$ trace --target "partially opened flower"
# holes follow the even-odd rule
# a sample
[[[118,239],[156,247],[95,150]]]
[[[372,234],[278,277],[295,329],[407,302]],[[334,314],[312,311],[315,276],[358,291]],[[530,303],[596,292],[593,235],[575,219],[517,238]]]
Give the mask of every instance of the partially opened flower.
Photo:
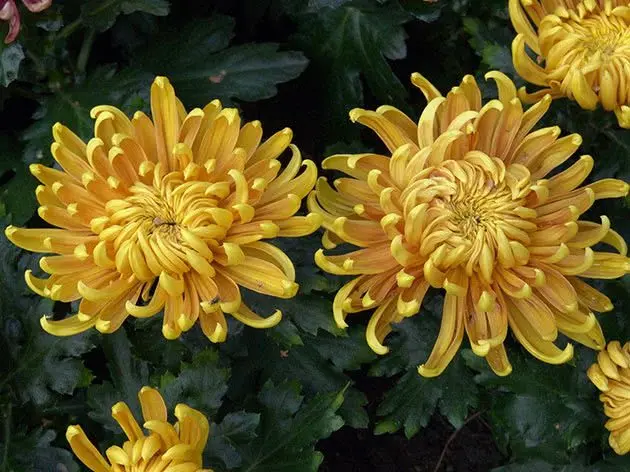
[[[607,344],[606,349],[599,352],[596,363],[589,368],[587,374],[596,387],[602,392],[599,397],[604,406],[604,412],[609,419],[604,426],[610,431],[609,444],[617,454],[623,455],[630,452],[630,343],[627,343],[622,347],[619,341],[613,341]]]
[[[630,27],[630,3],[626,0],[586,0],[582,1],[548,0],[509,0],[509,9],[511,20],[518,34],[512,45],[513,61],[517,72],[527,81],[544,88],[530,95],[522,88],[519,92],[520,98],[526,103],[533,103],[549,93],[553,98],[567,97],[578,102],[583,109],[593,110],[600,103],[605,110],[615,112],[620,126],[630,129]],[[535,63],[526,50],[526,46],[539,58]]]
[[[586,155],[560,173],[551,172],[570,158],[582,142],[579,134],[561,137],[557,126],[533,130],[550,105],[548,95],[524,113],[513,82],[497,71],[487,75],[498,83],[499,98],[484,104],[474,77],[467,76],[444,97],[419,73],[411,76],[429,101],[417,124],[397,109],[385,105],[375,111],[351,110],[350,117],[374,130],[392,154],[333,155],[323,162],[323,168],[340,171],[350,176],[335,180],[333,188],[322,178],[308,200],[310,209],[323,215],[324,245],[328,249],[344,241],[360,249],[339,255],[316,254],[316,263],[329,273],[357,276],[338,291],[334,303],[334,317],[339,327],[346,327],[346,314],[375,309],[367,327],[367,341],[374,351],[383,355],[389,350],[382,344],[394,323],[417,313],[429,286],[446,291],[439,336],[429,359],[418,369],[423,376],[439,376],[456,353],[466,331],[474,353],[485,358],[499,376],[512,372],[503,345],[509,326],[517,340],[536,357],[548,363],[564,363],[572,357],[572,344],[560,349],[553,343],[559,332],[597,350],[605,345],[601,329],[592,311],[610,311],[612,302],[581,278],[617,278],[630,270],[626,244],[604,215],[600,223],[578,220],[597,199],[626,196],[629,185],[616,179],[605,179],[580,188],[593,166],[593,159]],[[600,242],[612,246],[617,252],[595,252],[591,247]]]
[[[112,415],[128,438],[121,446],[111,446],[106,451],[107,461],[88,438],[79,425],[69,426],[66,433],[66,438],[72,450],[79,460],[89,469],[94,472],[212,472],[210,468],[204,469],[202,463],[202,454],[205,448],[209,433],[209,422],[202,413],[183,404],[176,405],[174,414],[178,421],[173,425],[169,423],[167,408],[159,392],[153,388],[143,387],[138,395],[141,404],[144,423],[140,426],[126,403],[120,402],[112,406]]]
[[[9,24],[9,30],[5,38],[4,42],[8,44],[14,41],[18,35],[20,30],[21,24],[20,16],[18,8],[14,0],[0,0],[0,20],[7,21]],[[35,13],[43,11],[52,4],[52,0],[21,0],[30,11]]]
[[[87,144],[59,123],[53,127],[52,153],[62,171],[34,163],[30,170],[42,184],[37,189],[40,217],[56,228],[36,229],[6,228],[6,235],[13,243],[29,251],[57,254],[41,258],[40,267],[51,276],[43,280],[26,271],[26,282],[38,295],[65,302],[80,300],[77,314],[57,322],[42,317],[41,324],[48,333],[63,336],[76,334],[94,327],[105,334],[117,330],[128,316],[146,318],[163,311],[163,335],[171,340],[200,321],[204,333],[214,342],[224,341],[227,334],[226,313],[252,327],[263,328],[277,324],[282,316],[278,310],[268,318],[259,317],[242,302],[239,286],[270,296],[288,298],[296,294],[295,272],[291,260],[278,248],[261,240],[278,237],[294,237],[309,234],[320,226],[319,215],[295,216],[303,197],[314,187],[317,171],[312,161],[302,161],[298,148],[291,144],[292,132],[288,128],[278,132],[261,144],[262,128],[259,121],[242,124],[237,109],[223,108],[217,100],[186,113],[168,80],[158,76],[151,89],[152,119],[138,111],[131,120],[113,106],[94,107],[95,135]],[[293,155],[282,172],[278,157],[289,147]]]

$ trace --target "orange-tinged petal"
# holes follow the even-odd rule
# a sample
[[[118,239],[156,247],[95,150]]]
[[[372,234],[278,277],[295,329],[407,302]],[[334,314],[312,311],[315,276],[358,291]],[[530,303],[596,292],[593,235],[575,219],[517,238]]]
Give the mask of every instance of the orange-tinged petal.
[[[463,299],[447,293],[445,297],[443,314],[441,328],[435,345],[427,361],[418,367],[418,372],[425,377],[433,377],[437,376],[444,371],[458,350],[463,338],[464,328],[464,321],[465,303]]]

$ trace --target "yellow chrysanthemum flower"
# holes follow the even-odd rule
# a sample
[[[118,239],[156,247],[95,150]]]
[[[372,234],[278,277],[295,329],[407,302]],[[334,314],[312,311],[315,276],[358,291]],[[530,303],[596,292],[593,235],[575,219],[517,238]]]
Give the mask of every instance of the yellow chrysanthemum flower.
[[[350,117],[375,131],[393,155],[366,154],[329,156],[322,167],[342,172],[351,177],[335,180],[333,189],[322,177],[308,199],[310,210],[323,215],[324,245],[328,249],[343,241],[361,248],[347,254],[326,256],[321,249],[316,255],[316,264],[329,273],[358,276],[341,288],[334,301],[334,317],[339,327],[346,327],[346,314],[375,308],[367,327],[367,341],[374,351],[383,355],[389,350],[382,344],[393,324],[417,313],[429,287],[446,289],[440,334],[429,358],[418,370],[424,376],[438,376],[446,367],[460,346],[465,329],[475,353],[484,357],[499,376],[512,372],[503,344],[509,325],[518,341],[537,358],[549,363],[564,363],[572,357],[572,344],[561,350],[553,343],[559,331],[592,348],[603,348],[604,338],[593,311],[610,311],[612,301],[576,276],[606,279],[620,277],[630,270],[626,244],[619,234],[610,229],[610,220],[603,215],[600,224],[577,220],[598,199],[625,196],[629,185],[619,180],[607,179],[579,188],[593,166],[593,159],[586,155],[562,172],[549,176],[551,171],[565,162],[582,143],[579,134],[561,138],[558,126],[532,131],[551,103],[548,96],[524,113],[514,84],[501,72],[491,72],[486,76],[498,82],[499,98],[484,104],[474,77],[467,76],[444,97],[420,74],[412,74],[412,81],[429,100],[417,124],[395,108],[386,105],[374,111],[352,109]],[[613,246],[618,252],[594,252],[590,247],[600,242]]]
[[[137,422],[126,403],[120,402],[112,407],[112,416],[118,422],[128,439],[121,447],[115,445],[106,450],[107,461],[88,438],[79,425],[69,426],[66,433],[66,438],[73,452],[82,463],[93,472],[212,472],[212,469],[203,469],[202,456],[209,434],[209,424],[207,419],[202,413],[183,404],[176,405],[175,416],[179,422],[172,426],[168,421],[167,408],[163,399],[159,392],[153,388],[143,387],[138,395],[141,404],[144,421],[143,427],[150,432],[147,436]]]
[[[587,373],[589,378],[601,392],[600,399],[604,406],[604,412],[609,419],[604,426],[610,431],[609,444],[617,454],[622,455],[630,453],[630,343],[627,343],[622,347],[619,341],[613,341],[607,344],[606,349],[599,352],[596,363],[589,368]]]
[[[87,144],[59,123],[53,127],[52,153],[62,171],[34,163],[30,170],[43,185],[37,188],[40,218],[61,229],[23,229],[9,226],[5,234],[14,244],[29,251],[58,254],[40,259],[40,267],[51,276],[43,280],[26,271],[26,282],[38,295],[66,302],[81,299],[77,314],[57,322],[42,317],[41,324],[48,333],[61,336],[72,335],[94,327],[104,334],[117,330],[129,315],[143,319],[164,310],[163,335],[173,340],[199,320],[203,331],[212,342],[224,341],[228,332],[224,312],[252,327],[263,328],[274,326],[282,318],[279,310],[265,320],[242,303],[239,286],[280,298],[292,298],[298,290],[293,263],[281,250],[261,240],[278,237],[294,237],[308,234],[320,227],[319,215],[295,216],[303,199],[314,186],[318,173],[313,161],[302,160],[298,148],[291,143],[293,133],[287,127],[261,144],[262,128],[258,120],[242,125],[237,109],[221,107],[220,101],[213,101],[204,108],[186,112],[167,79],[158,76],[151,88],[152,119],[138,111],[130,121],[119,109],[109,106],[95,106],[91,114],[95,121],[95,136]],[[289,147],[293,155],[283,171],[277,158]],[[298,176],[302,164],[306,169]]]
[[[549,93],[553,98],[567,97],[578,102],[583,109],[594,110],[600,102],[606,111],[614,111],[621,127],[630,128],[630,58],[630,1],[621,0],[509,0],[509,11],[512,22],[518,34],[512,43],[513,62],[518,73],[527,81],[546,88],[529,95],[523,87],[519,92],[520,99],[527,103],[533,103]],[[525,46],[538,56],[538,63],[534,62],[527,53]]]

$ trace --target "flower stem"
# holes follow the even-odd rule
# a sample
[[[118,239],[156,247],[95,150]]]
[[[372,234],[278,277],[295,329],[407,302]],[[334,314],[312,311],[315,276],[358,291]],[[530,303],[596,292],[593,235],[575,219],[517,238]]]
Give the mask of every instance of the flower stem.
[[[79,73],[83,74],[85,71],[95,37],[95,29],[90,28],[86,34],[78,56],[77,63],[77,69]]]
[[[71,23],[65,26],[58,35],[56,39],[61,39],[66,38],[69,36],[76,30],[81,26],[82,22],[81,18],[77,19]]]

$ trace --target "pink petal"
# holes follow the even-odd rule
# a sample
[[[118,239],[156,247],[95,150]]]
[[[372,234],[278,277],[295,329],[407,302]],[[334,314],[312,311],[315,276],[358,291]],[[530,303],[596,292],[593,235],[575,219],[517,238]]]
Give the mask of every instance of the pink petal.
[[[25,6],[32,12],[40,12],[46,9],[52,4],[52,0],[22,0]]]
[[[7,44],[13,42],[19,33],[20,27],[20,18],[18,10],[15,4],[14,0],[0,0],[0,20],[9,21],[9,31],[4,41]]]
[[[0,20],[9,20],[14,14],[16,10],[16,6],[15,5],[14,0],[0,0]]]

